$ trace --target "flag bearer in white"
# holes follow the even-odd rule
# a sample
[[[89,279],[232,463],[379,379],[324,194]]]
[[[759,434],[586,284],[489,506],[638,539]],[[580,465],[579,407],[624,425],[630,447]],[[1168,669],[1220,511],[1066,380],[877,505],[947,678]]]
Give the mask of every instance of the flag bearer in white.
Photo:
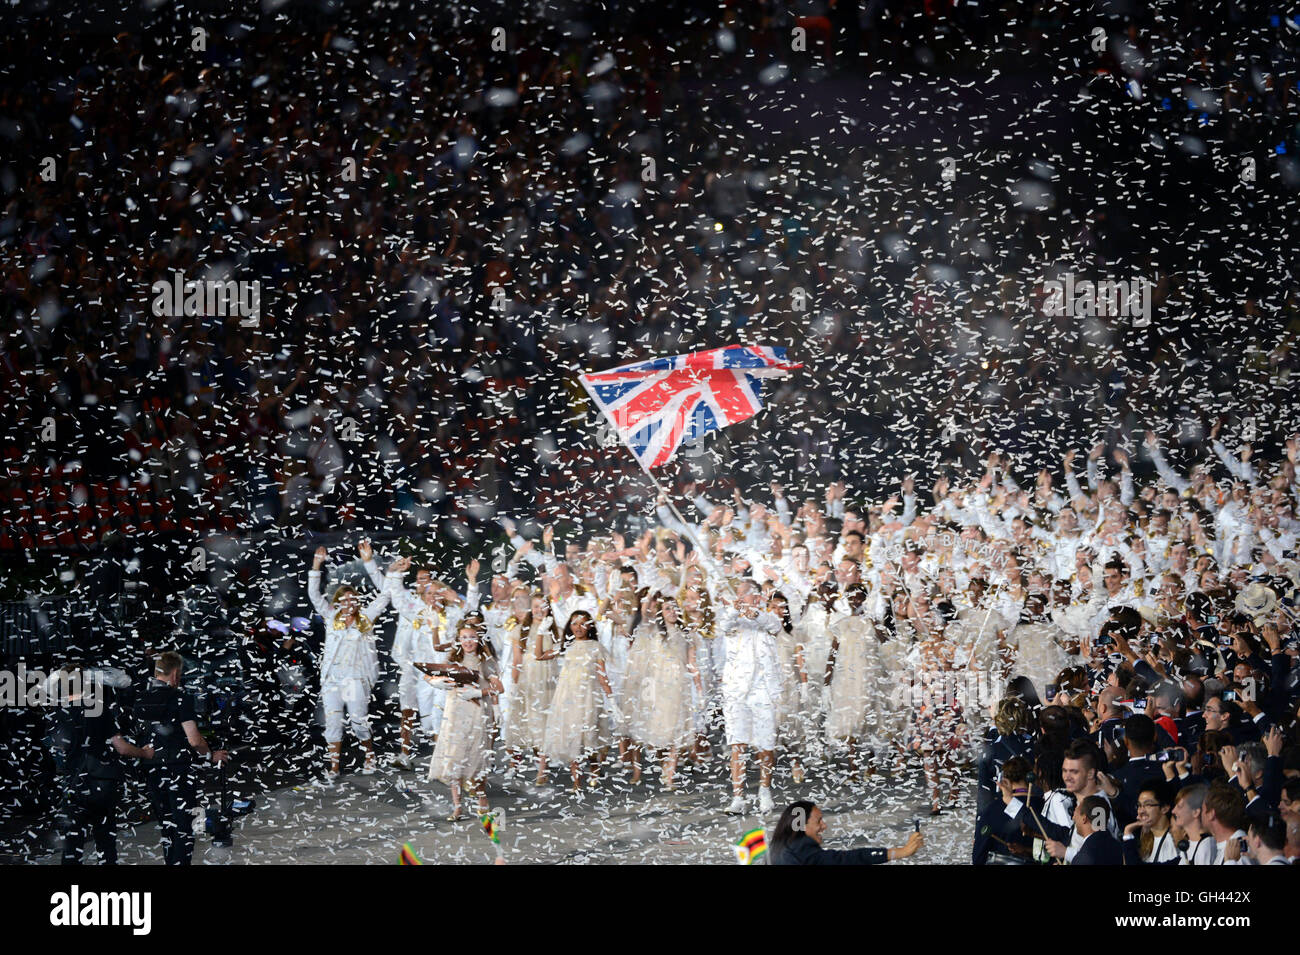
[[[759,811],[770,812],[774,807],[770,786],[774,759],[776,703],[781,690],[775,636],[781,623],[775,614],[765,610],[759,589],[751,579],[742,578],[736,582],[734,599],[725,593],[720,595],[724,603],[720,619],[720,629],[726,644],[726,657],[722,678],[723,712],[727,743],[731,748],[731,772],[733,798],[726,811],[734,814],[744,812],[745,749],[750,746],[757,751],[760,765]]]

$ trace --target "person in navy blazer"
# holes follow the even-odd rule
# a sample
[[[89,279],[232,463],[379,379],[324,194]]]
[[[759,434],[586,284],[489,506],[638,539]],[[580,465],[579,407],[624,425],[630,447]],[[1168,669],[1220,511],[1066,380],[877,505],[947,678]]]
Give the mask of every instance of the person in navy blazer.
[[[1123,852],[1121,844],[1108,832],[1110,806],[1105,799],[1098,795],[1092,795],[1082,800],[1076,807],[1073,820],[1077,831],[1086,838],[1074,857],[1070,865],[1111,865],[1118,866],[1123,864]]]

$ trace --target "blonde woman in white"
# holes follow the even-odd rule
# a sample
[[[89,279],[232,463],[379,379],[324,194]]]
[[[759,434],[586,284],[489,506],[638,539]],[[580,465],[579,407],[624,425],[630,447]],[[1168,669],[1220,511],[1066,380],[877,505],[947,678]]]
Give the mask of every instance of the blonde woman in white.
[[[389,593],[383,591],[363,609],[356,589],[349,585],[339,586],[329,601],[320,593],[321,569],[328,555],[324,546],[316,550],[308,578],[308,596],[315,610],[325,621],[325,641],[320,670],[321,693],[325,714],[325,735],[329,756],[328,779],[336,779],[339,774],[345,709],[350,727],[366,752],[363,775],[376,772],[375,757],[368,721],[368,703],[379,672],[374,622],[389,604]],[[389,567],[390,576],[403,570],[406,564],[400,559]]]
[[[414,684],[414,701],[419,710],[421,731],[435,743],[442,721],[445,691],[442,685],[431,681],[415,664],[445,663],[463,616],[478,607],[479,593],[477,582],[479,562],[472,559],[466,567],[468,590],[464,601],[446,584],[421,571],[417,573],[416,589],[414,594],[405,588],[400,576],[410,567],[411,560],[405,558],[393,564],[401,567],[397,574],[390,573],[386,585],[394,607],[399,612],[399,631],[394,643],[394,657],[404,661],[403,686],[408,676]],[[402,752],[394,763],[405,768],[410,768],[410,734],[407,728],[406,701],[410,698],[403,696]]]

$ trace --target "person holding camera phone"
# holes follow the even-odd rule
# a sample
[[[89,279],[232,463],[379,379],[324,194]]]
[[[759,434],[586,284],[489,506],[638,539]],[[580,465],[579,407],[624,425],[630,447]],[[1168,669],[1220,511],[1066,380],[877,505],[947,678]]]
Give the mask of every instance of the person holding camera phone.
[[[1001,801],[994,798],[986,804],[977,816],[972,861],[974,865],[995,864],[1023,865],[1031,862],[1033,840],[1025,834],[1018,821],[1008,816]],[[999,789],[1005,781],[1013,796],[1025,801],[1029,800],[1029,785],[1034,777],[1028,760],[1022,755],[1010,757],[1002,766],[998,781]]]
[[[820,808],[813,802],[802,800],[790,804],[781,814],[774,830],[768,854],[769,865],[874,865],[910,857],[924,845],[924,838],[919,829],[919,821],[914,823],[914,829],[903,846],[891,848],[868,848],[845,850],[828,850],[822,847],[828,827]]]

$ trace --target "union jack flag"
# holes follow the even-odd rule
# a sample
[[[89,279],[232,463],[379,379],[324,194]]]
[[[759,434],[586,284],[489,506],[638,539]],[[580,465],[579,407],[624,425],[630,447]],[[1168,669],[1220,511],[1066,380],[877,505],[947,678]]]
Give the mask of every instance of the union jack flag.
[[[578,376],[595,405],[646,469],[668,464],[682,443],[712,431],[747,419],[762,409],[762,379],[782,376],[802,365],[788,362],[784,347],[733,346],[652,359]]]

